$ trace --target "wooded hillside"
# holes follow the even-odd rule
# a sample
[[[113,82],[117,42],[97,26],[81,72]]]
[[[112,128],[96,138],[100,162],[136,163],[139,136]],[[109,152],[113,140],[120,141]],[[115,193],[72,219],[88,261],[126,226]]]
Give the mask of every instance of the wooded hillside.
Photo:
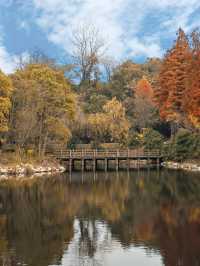
[[[0,71],[0,139],[2,147],[8,144],[14,145],[19,151],[30,152],[43,156],[47,150],[57,147],[73,147],[81,143],[89,143],[96,148],[101,143],[118,143],[122,146],[144,146],[148,148],[167,148],[166,141],[171,150],[176,146],[176,157],[180,138],[184,138],[181,143],[190,143],[190,156],[199,158],[200,141],[200,36],[198,31],[194,31],[190,36],[186,36],[183,30],[179,30],[173,46],[165,55],[163,59],[151,58],[141,65],[130,60],[118,64],[104,55],[103,50],[104,45],[98,37],[97,33],[89,28],[89,32],[80,32],[75,36],[73,64],[61,65],[39,53],[31,56],[28,61],[20,63],[14,74],[6,75]]]

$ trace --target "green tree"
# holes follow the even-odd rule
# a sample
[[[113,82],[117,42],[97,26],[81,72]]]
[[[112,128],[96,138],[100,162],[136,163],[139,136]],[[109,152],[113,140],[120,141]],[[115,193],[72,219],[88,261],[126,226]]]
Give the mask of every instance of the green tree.
[[[152,129],[148,129],[144,130],[144,132],[142,142],[143,146],[147,149],[162,149],[164,140],[163,136],[157,131],[156,131]]]
[[[172,141],[171,150],[171,156],[176,159],[179,160],[188,159],[192,159],[199,158],[200,154],[200,138],[199,134],[194,134],[189,131],[184,129],[180,129],[175,136],[174,140]]]
[[[94,113],[101,112],[104,104],[106,103],[107,99],[107,97],[103,95],[95,93],[94,93],[90,95],[88,101],[87,100],[84,104],[84,109],[86,113]]]

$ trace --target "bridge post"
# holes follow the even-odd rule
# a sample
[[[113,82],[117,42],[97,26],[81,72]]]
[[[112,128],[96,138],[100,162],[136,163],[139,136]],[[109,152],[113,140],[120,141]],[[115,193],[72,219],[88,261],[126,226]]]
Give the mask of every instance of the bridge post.
[[[149,171],[150,165],[150,151],[148,149],[147,154],[147,165]]]
[[[94,156],[93,161],[93,170],[95,173],[96,169],[96,160]]]
[[[104,160],[104,165],[106,173],[108,169],[108,159],[106,157]]]
[[[157,160],[157,168],[159,171],[160,167],[160,160],[157,156],[156,162]]]
[[[116,170],[119,171],[119,158],[116,158]]]
[[[72,158],[72,171],[76,170],[75,169],[75,159]]]
[[[130,168],[130,152],[128,148],[127,153],[127,170],[131,169]]]
[[[137,158],[137,166],[138,170],[140,167],[140,160],[141,159]]]
[[[69,171],[71,174],[72,170],[72,159],[70,157],[69,162]]]
[[[82,156],[81,163],[81,169],[83,173],[84,170],[84,158]]]

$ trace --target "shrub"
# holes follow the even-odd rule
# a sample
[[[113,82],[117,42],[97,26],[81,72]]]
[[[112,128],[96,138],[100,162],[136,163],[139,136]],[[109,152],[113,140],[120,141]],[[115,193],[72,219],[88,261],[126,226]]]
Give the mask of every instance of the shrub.
[[[159,132],[152,129],[145,129],[143,136],[143,145],[145,149],[157,149],[162,150],[164,141],[164,138]]]
[[[171,147],[172,147],[172,151],[171,151],[174,158],[180,161],[180,160],[187,159],[196,159],[200,158],[200,138],[199,134],[196,134],[184,129],[180,129],[182,130],[179,130],[175,137]]]
[[[135,133],[131,133],[129,136],[129,138],[128,143],[129,147],[133,148],[137,148],[141,146],[141,141],[139,135],[134,132]]]

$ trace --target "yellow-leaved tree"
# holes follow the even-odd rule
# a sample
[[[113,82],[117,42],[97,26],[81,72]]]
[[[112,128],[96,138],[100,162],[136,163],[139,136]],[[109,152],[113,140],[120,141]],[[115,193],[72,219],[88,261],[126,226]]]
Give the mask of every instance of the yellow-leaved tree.
[[[71,135],[70,128],[69,126],[75,115],[76,102],[75,97],[71,90],[69,81],[66,78],[63,71],[44,64],[29,64],[23,69],[16,72],[12,77],[13,83],[15,87],[15,91],[13,97],[13,101],[12,124],[13,136],[20,148],[26,147],[27,144],[31,144],[35,146],[38,152],[41,157],[45,153],[47,146],[53,143],[59,143],[66,144]]]
[[[125,108],[123,107],[122,103],[117,100],[115,96],[114,98],[106,103],[103,107],[103,109],[106,115],[110,130],[111,140],[114,141],[121,143],[126,143],[128,138],[130,125],[128,120],[127,120],[125,112]]]
[[[88,121],[90,130],[91,131],[93,135],[92,136],[94,140],[98,143],[105,140],[113,142],[117,142],[123,144],[127,143],[129,132],[130,124],[126,117],[125,110],[125,109],[120,101],[119,103],[115,96],[112,100],[107,101],[105,105],[103,107],[103,112],[89,115]]]
[[[7,77],[1,70],[0,73],[0,134],[8,131],[8,124],[9,114],[11,107],[11,102],[10,98],[12,93],[12,83],[9,77]]]
[[[109,134],[109,126],[107,116],[103,113],[97,113],[95,114],[90,114],[88,118],[88,122],[90,134],[92,136],[90,136],[95,142],[95,144],[97,144],[105,140]]]

